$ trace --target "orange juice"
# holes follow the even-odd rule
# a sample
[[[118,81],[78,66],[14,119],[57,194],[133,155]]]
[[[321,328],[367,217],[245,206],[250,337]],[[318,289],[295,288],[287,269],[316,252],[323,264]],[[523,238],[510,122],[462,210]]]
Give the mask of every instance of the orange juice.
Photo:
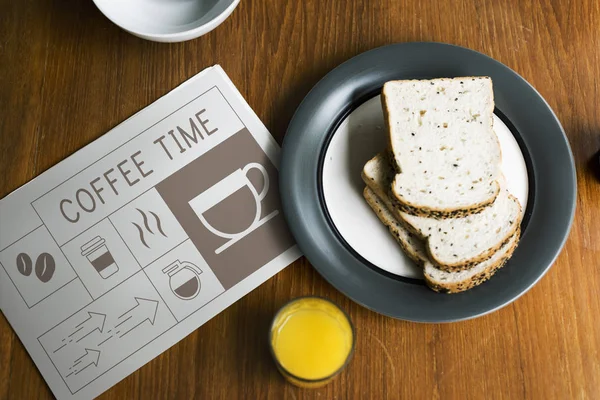
[[[348,361],[352,353],[354,344],[354,333],[352,325],[347,315],[333,303],[325,299],[313,297],[306,297],[297,299],[289,303],[280,310],[275,318],[271,329],[270,342],[273,355],[281,372],[291,382],[302,387],[317,387],[325,384],[341,371]]]

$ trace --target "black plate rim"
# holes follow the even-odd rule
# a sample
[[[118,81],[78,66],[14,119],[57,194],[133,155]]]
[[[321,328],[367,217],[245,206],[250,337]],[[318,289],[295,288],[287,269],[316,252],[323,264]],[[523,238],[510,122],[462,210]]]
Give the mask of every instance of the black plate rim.
[[[538,92],[520,76],[504,65],[478,52],[457,46],[432,42],[413,42],[383,46],[361,54],[345,62],[326,75],[309,93],[298,108],[289,126],[283,145],[280,178],[282,205],[288,224],[301,249],[320,274],[336,288],[361,305],[388,316],[419,322],[448,322],[474,318],[494,311],[512,302],[525,293],[543,277],[558,256],[566,241],[574,218],[576,199],[576,185],[575,164],[565,133],[556,116]],[[491,75],[495,84],[496,103],[512,123],[516,120],[517,130],[523,134],[522,143],[532,155],[533,168],[530,174],[536,182],[530,224],[534,228],[525,233],[513,259],[530,259],[533,264],[518,271],[513,260],[489,282],[463,294],[445,296],[447,300],[432,300],[431,295],[410,290],[406,285],[417,286],[393,279],[371,269],[372,273],[365,273],[365,268],[337,239],[328,224],[318,198],[318,157],[322,152],[332,128],[348,110],[390,79],[464,75]],[[545,251],[527,255],[522,247],[525,241],[530,251],[540,250],[540,245],[532,245],[532,236],[541,233],[548,237],[550,245],[544,247]],[[536,123],[524,119],[517,107],[526,104]],[[561,211],[551,223],[540,220],[550,209]],[[545,142],[535,141],[541,129],[548,133]],[[494,283],[508,278],[516,279],[503,288]],[[559,167],[554,169],[548,159],[551,155]],[[546,146],[546,156],[540,153],[540,146]],[[551,236],[543,226],[552,225]],[[480,306],[474,306],[472,301],[480,301]],[[551,172],[556,174],[549,183]]]

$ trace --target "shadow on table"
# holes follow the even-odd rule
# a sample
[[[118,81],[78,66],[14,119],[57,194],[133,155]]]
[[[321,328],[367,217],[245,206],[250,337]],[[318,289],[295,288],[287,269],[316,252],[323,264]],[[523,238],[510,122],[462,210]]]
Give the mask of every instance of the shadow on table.
[[[594,178],[599,182],[600,182],[600,151],[599,151],[593,155],[588,162],[588,167],[589,171],[593,174]]]
[[[271,355],[269,345],[269,332],[272,319],[276,311],[275,307],[260,305],[268,299],[255,299],[253,301],[243,300],[232,306],[236,309],[233,314],[232,323],[227,326],[227,330],[234,330],[236,334],[228,333],[224,339],[230,342],[222,344],[231,350],[225,352],[227,358],[223,360],[225,369],[235,373],[230,376],[237,376],[238,384],[245,388],[248,398],[258,398],[250,392],[260,386],[277,379],[282,378],[279,374]]]
[[[71,26],[79,24],[88,24],[88,23],[113,25],[108,19],[107,20],[95,5],[93,1],[65,0],[50,0],[40,6],[48,8],[44,11],[52,14],[52,18],[54,22],[54,26],[58,28],[60,26]]]
[[[45,14],[50,16],[50,34],[52,39],[50,43],[54,45],[58,43],[68,42],[75,39],[80,43],[84,43],[90,46],[96,43],[103,43],[103,39],[114,37],[114,31],[121,31],[120,35],[125,35],[126,33],[104,16],[91,0],[82,1],[78,0],[49,0],[39,5],[39,9]]]
[[[315,85],[333,69],[354,56],[359,53],[354,54],[336,54],[319,61],[318,63],[306,62],[310,67],[303,70],[299,74],[295,75],[291,81],[291,85],[285,89],[286,97],[277,101],[273,100],[273,116],[268,126],[271,133],[281,145],[289,124],[296,110],[306,96]]]

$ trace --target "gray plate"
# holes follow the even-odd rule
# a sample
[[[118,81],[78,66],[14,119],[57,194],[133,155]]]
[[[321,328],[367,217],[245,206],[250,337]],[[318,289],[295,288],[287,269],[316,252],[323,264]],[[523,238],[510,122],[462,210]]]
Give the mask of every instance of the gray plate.
[[[576,196],[576,179],[574,161],[566,136],[556,116],[538,92],[516,73],[504,65],[478,52],[455,46],[437,43],[404,43],[381,47],[356,56],[333,70],[316,85],[298,108],[288,128],[284,141],[280,177],[280,188],[284,212],[291,230],[304,254],[321,275],[339,290],[361,305],[385,315],[401,319],[424,322],[449,322],[477,317],[498,309],[512,302],[529,289],[545,274],[560,252],[566,240],[574,217]],[[471,76],[487,75],[493,79],[496,111],[514,134],[526,159],[529,177],[529,198],[526,210],[521,241],[511,260],[489,281],[467,292],[451,295],[438,294],[430,290],[421,282],[392,275],[369,263],[344,241],[329,218],[323,199],[321,177],[324,154],[333,133],[347,115],[366,100],[378,94],[386,81],[396,79]]]

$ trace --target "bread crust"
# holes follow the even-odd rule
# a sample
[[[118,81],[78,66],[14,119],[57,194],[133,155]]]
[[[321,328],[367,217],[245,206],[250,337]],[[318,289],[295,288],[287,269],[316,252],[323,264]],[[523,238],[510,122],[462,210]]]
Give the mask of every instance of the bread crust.
[[[389,196],[394,208],[411,215],[430,218],[439,219],[459,218],[475,214],[482,212],[485,208],[492,204],[493,204],[500,192],[500,186],[497,181],[493,181],[494,186],[494,196],[482,202],[473,205],[467,208],[462,207],[452,208],[436,209],[423,206],[416,206],[411,204],[394,190],[394,184],[392,184],[389,190]]]
[[[485,282],[511,258],[518,244],[520,236],[520,229],[519,227],[502,247],[516,236],[516,239],[504,255],[498,260],[476,275],[461,281],[455,282],[447,282],[436,280],[424,270],[424,280],[428,287],[437,292],[450,294],[462,292],[468,290]],[[368,186],[363,191],[363,195],[365,199],[380,220],[388,229],[407,256],[420,267],[424,268],[425,263],[430,262],[429,259],[421,257],[410,245],[402,239],[402,235],[398,230],[397,226],[401,224],[397,221],[392,221],[384,215],[384,208],[391,212],[380,198],[375,198],[369,194],[369,189],[374,192],[375,196],[379,196],[376,192]],[[438,267],[433,264],[436,269]]]
[[[511,228],[499,242],[494,246],[490,248],[476,257],[468,260],[454,263],[444,263],[437,257],[429,244],[429,239],[416,230],[417,229],[404,219],[405,226],[410,226],[409,230],[417,234],[421,238],[427,241],[426,249],[427,249],[430,260],[440,269],[447,272],[457,272],[469,269],[473,266],[489,259],[490,258],[511,239],[520,226],[520,216],[512,224]],[[518,215],[522,216],[522,210],[519,202],[511,193],[507,196],[513,201],[515,201],[519,208]]]
[[[395,227],[394,221],[391,221],[383,215],[383,209],[387,208],[384,203],[379,203],[377,199],[373,198],[368,192],[370,188],[367,186],[363,191],[363,196],[375,213],[381,222],[385,225],[408,257],[420,267],[423,267],[424,262],[428,261],[417,254],[413,248],[401,238],[400,232]]]
[[[520,236],[520,228],[514,234],[517,238],[512,246],[508,250],[506,254],[497,262],[491,265],[483,271],[476,275],[468,279],[458,282],[452,282],[448,283],[439,281],[434,281],[432,277],[424,271],[425,283],[433,290],[440,293],[446,293],[450,294],[462,292],[470,289],[490,279],[499,269],[503,267],[512,256],[516,248],[517,248]]]

